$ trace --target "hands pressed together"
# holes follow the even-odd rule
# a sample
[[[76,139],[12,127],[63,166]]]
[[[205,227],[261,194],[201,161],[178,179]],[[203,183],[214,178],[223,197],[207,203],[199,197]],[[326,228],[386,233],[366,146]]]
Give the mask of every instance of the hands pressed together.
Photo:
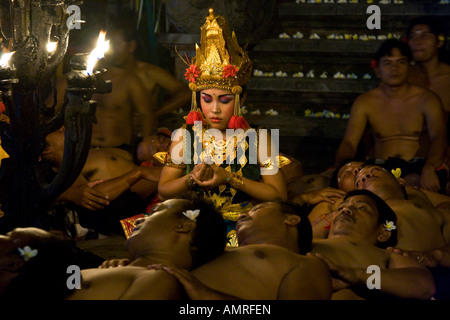
[[[199,186],[203,188],[210,189],[226,183],[228,178],[230,177],[230,173],[221,167],[214,164],[210,165],[204,162],[196,165],[190,174],[193,181]]]

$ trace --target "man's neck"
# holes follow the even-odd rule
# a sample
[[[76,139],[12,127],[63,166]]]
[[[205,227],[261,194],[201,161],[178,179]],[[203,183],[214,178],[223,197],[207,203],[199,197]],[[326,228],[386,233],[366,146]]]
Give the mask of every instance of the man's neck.
[[[406,82],[400,85],[396,86],[389,85],[383,82],[380,84],[380,88],[385,95],[389,98],[392,99],[399,98],[403,98],[407,93],[409,91],[410,85]]]
[[[130,266],[134,266],[147,267],[148,265],[157,264],[174,265],[178,267],[190,270],[192,263],[186,256],[186,255],[181,253],[167,252],[160,251],[156,252],[152,251],[152,252],[146,251],[148,252],[141,252],[137,254],[130,264]]]
[[[268,239],[251,240],[247,241],[243,240],[242,243],[239,243],[240,246],[251,245],[258,245],[262,244],[267,245],[271,245],[281,247],[287,249],[296,253],[300,252],[297,242],[291,239],[280,239],[270,238]]]
[[[434,57],[428,60],[420,62],[418,64],[421,68],[428,76],[432,76],[440,72],[441,63],[439,60],[438,56],[434,56]]]

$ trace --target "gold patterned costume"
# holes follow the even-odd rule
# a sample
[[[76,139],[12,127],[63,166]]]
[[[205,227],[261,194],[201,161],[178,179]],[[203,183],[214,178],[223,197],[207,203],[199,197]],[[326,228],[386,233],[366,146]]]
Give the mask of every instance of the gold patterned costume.
[[[196,164],[211,161],[228,171],[233,173],[231,180],[210,190],[204,190],[197,186],[192,185],[198,191],[211,200],[221,212],[228,225],[229,246],[237,246],[235,231],[235,223],[240,215],[247,212],[252,208],[254,200],[245,192],[238,188],[243,185],[243,177],[256,181],[261,181],[261,167],[254,155],[258,154],[259,133],[250,127],[242,116],[240,109],[240,96],[243,87],[250,78],[253,64],[245,50],[239,46],[236,36],[229,29],[224,17],[215,14],[211,8],[205,23],[201,28],[201,46],[196,45],[196,55],[191,61],[183,59],[188,66],[185,75],[192,93],[191,110],[186,118],[186,125],[182,127],[183,161],[175,161],[169,153],[155,153],[154,157],[166,165],[184,170],[188,177]],[[210,88],[228,90],[232,92],[235,96],[234,114],[228,124],[228,129],[234,129],[234,134],[224,140],[216,140],[209,131],[202,113],[197,107],[196,92]],[[278,157],[275,163],[266,163],[262,166],[280,166]],[[285,157],[282,164],[286,163]]]

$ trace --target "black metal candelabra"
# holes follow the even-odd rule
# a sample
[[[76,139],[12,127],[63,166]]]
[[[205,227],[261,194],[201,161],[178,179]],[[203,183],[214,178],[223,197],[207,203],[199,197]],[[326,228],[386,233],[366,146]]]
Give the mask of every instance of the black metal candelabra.
[[[92,124],[95,119],[95,101],[91,101],[92,93],[107,93],[111,91],[111,83],[103,80],[98,76],[106,70],[95,71],[91,75],[86,72],[87,54],[76,54],[71,61],[72,70],[67,74],[66,79],[68,84],[63,105],[55,117],[47,121],[42,121],[42,105],[41,98],[42,84],[53,75],[57,65],[62,61],[67,49],[69,30],[66,23],[68,17],[67,6],[81,1],[10,0],[10,21],[2,20],[3,43],[9,40],[11,51],[15,51],[8,66],[0,68],[0,88],[2,101],[5,105],[9,122],[0,122],[1,143],[4,150],[8,153],[9,157],[2,160],[0,168],[0,204],[4,215],[0,220],[0,234],[15,228],[31,226],[49,229],[53,224],[52,217],[47,212],[49,205],[75,181],[85,163],[91,142]],[[63,162],[54,179],[49,182],[42,178],[42,164],[39,157],[44,148],[46,135],[64,125],[65,129],[65,140]],[[50,55],[46,46],[50,38],[57,39],[57,49]]]

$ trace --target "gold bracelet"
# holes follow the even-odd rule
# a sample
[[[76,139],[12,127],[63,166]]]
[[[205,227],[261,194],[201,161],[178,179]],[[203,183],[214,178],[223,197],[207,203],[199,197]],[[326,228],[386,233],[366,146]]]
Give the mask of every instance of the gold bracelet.
[[[244,182],[242,178],[242,176],[235,174],[237,173],[231,172],[232,176],[231,178],[229,177],[226,179],[229,184],[236,189],[242,190],[244,187]]]

